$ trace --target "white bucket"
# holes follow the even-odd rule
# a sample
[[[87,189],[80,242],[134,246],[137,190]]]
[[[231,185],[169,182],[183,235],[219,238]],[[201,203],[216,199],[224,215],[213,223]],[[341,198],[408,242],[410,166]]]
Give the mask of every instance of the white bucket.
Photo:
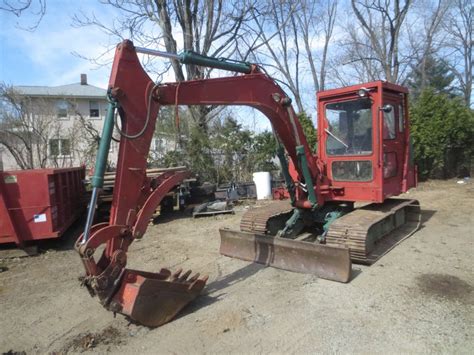
[[[253,180],[256,186],[257,199],[259,200],[266,199],[270,199],[272,198],[271,187],[271,177],[269,172],[257,172],[253,173]]]

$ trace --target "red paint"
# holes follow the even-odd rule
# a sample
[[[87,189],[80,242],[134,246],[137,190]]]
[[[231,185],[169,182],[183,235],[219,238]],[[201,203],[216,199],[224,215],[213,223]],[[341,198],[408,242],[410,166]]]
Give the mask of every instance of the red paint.
[[[290,197],[288,190],[284,187],[278,187],[272,189],[272,198],[275,200],[282,200],[289,199]]]
[[[83,182],[85,175],[85,168],[68,168],[64,169],[43,169],[0,172],[0,243],[14,243],[19,246],[28,241],[60,237],[64,232],[78,217],[83,211],[86,205],[85,193]]]
[[[390,196],[395,196],[405,192],[410,188],[416,186],[415,175],[415,166],[409,164],[409,148],[408,90],[402,86],[381,81],[376,81],[317,93],[318,109],[318,158],[324,166],[325,175],[324,179],[332,189],[325,197],[325,201],[367,201],[380,203]],[[324,130],[328,125],[325,115],[325,108],[327,104],[359,98],[358,90],[364,87],[369,90],[369,97],[372,102],[372,125],[374,134],[372,134],[372,154],[364,156],[329,156],[326,152],[326,145],[327,135]],[[331,169],[333,163],[340,160],[347,161],[367,160],[372,162],[373,170],[373,181],[365,182],[334,181]],[[384,128],[383,112],[381,108],[389,103],[395,107],[394,114],[396,118],[396,136],[393,140],[383,139],[387,134]],[[404,129],[402,133],[398,131],[398,121],[399,105],[403,106],[403,113]],[[396,174],[391,174],[390,177],[384,178],[384,165],[386,170],[392,168],[395,160],[397,167]],[[343,193],[338,192],[337,188],[343,189]],[[391,161],[384,161],[384,157],[389,159]]]

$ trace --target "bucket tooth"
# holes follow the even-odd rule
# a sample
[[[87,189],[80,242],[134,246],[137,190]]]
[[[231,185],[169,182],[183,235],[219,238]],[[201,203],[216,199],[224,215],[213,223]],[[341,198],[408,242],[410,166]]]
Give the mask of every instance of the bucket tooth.
[[[151,273],[134,270],[126,269],[123,276],[121,285],[119,289],[112,299],[108,307],[112,311],[121,313],[129,317],[134,321],[149,327],[156,327],[166,323],[173,319],[184,307],[198,296],[206,284],[208,277],[199,278],[199,274],[194,275],[188,279],[192,273],[190,269],[183,274],[181,269],[174,273],[167,269],[163,269],[158,273]]]

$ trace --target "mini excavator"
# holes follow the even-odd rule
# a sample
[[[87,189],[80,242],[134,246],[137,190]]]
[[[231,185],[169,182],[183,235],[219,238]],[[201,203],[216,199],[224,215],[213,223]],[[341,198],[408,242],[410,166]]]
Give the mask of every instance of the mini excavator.
[[[329,280],[348,282],[351,277],[352,262],[371,264],[402,240],[416,231],[420,220],[420,206],[417,200],[394,198],[417,184],[409,131],[407,92],[405,88],[391,83],[379,81],[317,93],[318,121],[317,137],[306,137],[291,104],[291,100],[278,84],[258,65],[221,58],[207,57],[191,52],[178,55],[134,46],[131,41],[125,40],[117,46],[108,89],[109,104],[92,179],[93,190],[85,228],[75,246],[80,255],[86,271],[82,282],[107,310],[127,315],[133,321],[152,327],[167,323],[187,304],[197,297],[206,284],[207,278],[187,271],[162,269],[157,273],[126,269],[127,251],[133,240],[144,235],[153,212],[167,192],[186,177],[187,172],[171,171],[151,180],[146,175],[147,156],[160,107],[164,105],[246,105],[261,111],[270,121],[279,146],[277,154],[290,198],[247,211],[243,216],[239,230],[221,229],[220,254],[296,272],[310,273]],[[186,64],[210,67],[235,72],[233,76],[159,84],[152,81],[141,66],[137,53],[160,56]],[[120,142],[113,199],[109,223],[93,224],[94,212],[102,185],[107,157],[114,126],[120,131]],[[317,153],[312,152],[306,139],[317,139]],[[93,255],[102,245],[103,250],[97,262]]]

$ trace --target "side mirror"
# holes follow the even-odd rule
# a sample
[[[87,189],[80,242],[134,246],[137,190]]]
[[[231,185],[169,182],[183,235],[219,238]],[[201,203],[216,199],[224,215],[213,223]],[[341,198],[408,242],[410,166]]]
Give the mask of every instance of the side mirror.
[[[386,104],[388,105],[384,105],[381,109],[384,113],[389,113],[391,112],[393,108],[392,105]]]

